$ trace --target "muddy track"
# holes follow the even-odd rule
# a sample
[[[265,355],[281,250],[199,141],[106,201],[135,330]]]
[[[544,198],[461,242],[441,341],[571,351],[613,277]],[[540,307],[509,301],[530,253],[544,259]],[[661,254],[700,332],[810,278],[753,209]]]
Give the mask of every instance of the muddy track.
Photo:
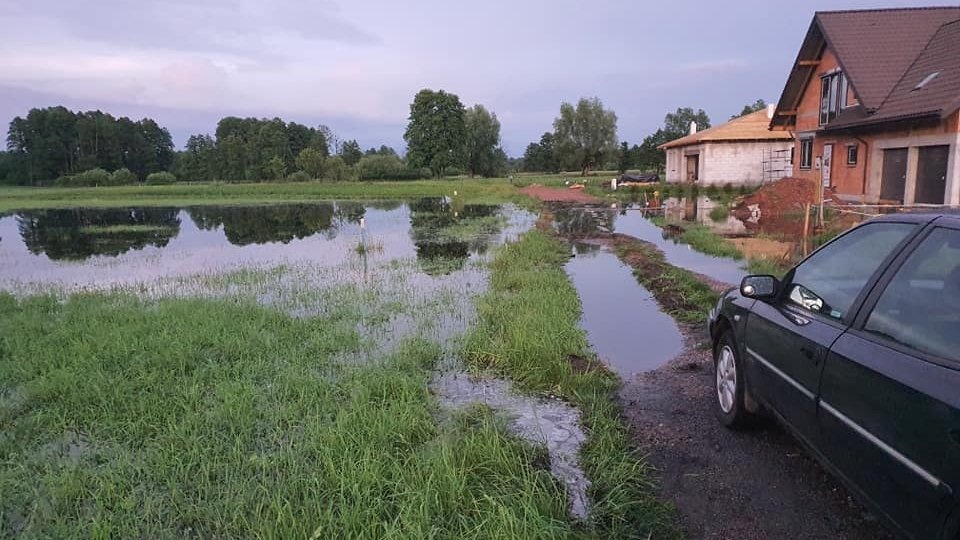
[[[626,382],[621,392],[623,410],[640,446],[657,470],[662,498],[674,504],[679,511],[682,528],[689,539],[720,540],[802,539],[875,540],[893,538],[847,492],[836,479],[827,473],[794,438],[771,421],[747,431],[735,432],[720,426],[713,413],[713,367],[710,351],[702,347],[701,331],[686,328],[685,352],[663,367]]]

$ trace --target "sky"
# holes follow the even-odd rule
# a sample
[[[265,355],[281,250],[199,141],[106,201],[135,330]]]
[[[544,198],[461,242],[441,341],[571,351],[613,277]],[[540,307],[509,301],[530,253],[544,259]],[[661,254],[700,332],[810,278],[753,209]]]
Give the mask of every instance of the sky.
[[[641,2],[636,0],[481,0],[270,0],[0,0],[0,126],[36,107],[63,105],[75,110],[100,109],[118,116],[151,117],[170,130],[178,148],[194,133],[213,133],[221,116],[279,117],[307,125],[330,125],[341,140],[356,139],[364,148],[386,144],[401,150],[412,97],[423,87],[456,93],[467,107],[480,103],[499,116],[503,148],[513,157],[551,128],[561,103],[596,96],[618,115],[618,138],[635,144],[662,125],[665,114],[680,107],[704,108],[716,126],[758,98],[776,102],[815,10],[934,5],[938,2],[834,0],[783,2],[766,0]]]

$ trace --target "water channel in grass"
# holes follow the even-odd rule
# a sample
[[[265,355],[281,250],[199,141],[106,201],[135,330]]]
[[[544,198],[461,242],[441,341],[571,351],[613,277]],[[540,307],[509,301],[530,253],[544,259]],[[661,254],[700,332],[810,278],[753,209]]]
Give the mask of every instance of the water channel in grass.
[[[579,294],[582,305],[581,325],[587,333],[590,344],[603,362],[625,379],[641,372],[658,368],[682,351],[682,336],[676,322],[662,311],[651,293],[637,282],[630,267],[621,262],[606,246],[578,241],[573,248],[573,256],[566,266],[566,270]]]

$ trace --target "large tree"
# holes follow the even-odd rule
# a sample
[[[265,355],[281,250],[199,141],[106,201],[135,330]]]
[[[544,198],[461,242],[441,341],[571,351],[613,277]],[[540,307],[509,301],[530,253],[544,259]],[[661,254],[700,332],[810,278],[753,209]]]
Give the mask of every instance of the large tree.
[[[501,162],[500,156],[497,151],[500,144],[500,123],[495,114],[487,111],[483,106],[478,104],[466,110],[465,115],[465,129],[466,133],[464,154],[466,169],[470,176],[481,175],[487,177],[494,176]]]
[[[546,132],[541,137],[539,142],[531,143],[527,146],[523,158],[523,170],[530,172],[548,172],[552,173],[559,172],[560,168],[556,153],[554,133]]]
[[[407,163],[414,168],[429,168],[434,176],[441,177],[448,168],[461,165],[463,161],[463,143],[465,136],[465,109],[458,96],[441,90],[437,91],[425,89],[417,93],[410,107],[409,123],[403,136],[407,144]]]
[[[754,103],[745,105],[740,113],[736,115],[731,116],[731,120],[762,110],[766,109],[767,103],[762,99],[757,99]]]
[[[637,149],[635,166],[645,171],[653,171],[660,173],[665,169],[665,153],[657,147],[671,140],[663,129],[658,129],[656,132],[644,138],[644,139]]]
[[[597,97],[591,99],[581,98],[576,107],[566,102],[561,105],[560,116],[553,122],[557,148],[562,164],[569,166],[576,166],[584,177],[592,169],[603,163],[605,158],[613,154],[617,147],[617,116],[612,110],[605,110]]]
[[[711,127],[710,119],[706,112],[700,108],[696,111],[689,107],[679,108],[673,113],[667,113],[665,117],[663,130],[668,142],[690,134],[689,133],[691,121],[696,121],[698,132]]]

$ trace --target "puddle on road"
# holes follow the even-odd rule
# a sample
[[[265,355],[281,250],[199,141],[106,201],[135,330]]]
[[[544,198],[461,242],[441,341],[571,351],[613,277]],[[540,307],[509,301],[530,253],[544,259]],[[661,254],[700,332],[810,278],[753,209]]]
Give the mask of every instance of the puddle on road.
[[[589,509],[587,490],[591,484],[579,464],[579,452],[587,438],[580,426],[580,413],[578,409],[562,401],[521,395],[514,392],[511,384],[505,380],[478,378],[466,373],[453,371],[438,374],[431,386],[443,407],[457,409],[476,404],[484,404],[509,418],[509,430],[522,439],[534,444],[546,445],[549,455],[551,472],[565,487],[568,494],[570,515],[576,519],[584,520],[588,517]]]
[[[583,311],[581,325],[587,333],[592,348],[607,365],[625,379],[641,372],[658,368],[682,351],[682,335],[674,320],[662,311],[651,293],[637,282],[630,267],[621,262],[614,253],[604,246],[581,242],[574,245],[575,256],[566,264],[566,269],[580,297]]]

